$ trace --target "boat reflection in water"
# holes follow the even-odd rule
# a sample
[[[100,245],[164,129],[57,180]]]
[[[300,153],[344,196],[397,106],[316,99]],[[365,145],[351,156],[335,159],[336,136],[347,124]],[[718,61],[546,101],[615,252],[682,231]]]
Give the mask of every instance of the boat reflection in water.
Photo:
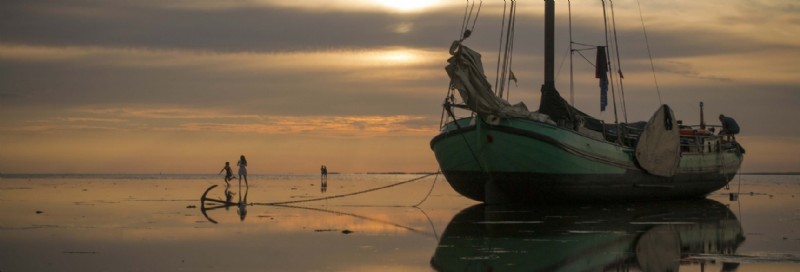
[[[465,209],[455,216],[448,225],[431,260],[432,267],[440,271],[598,271],[609,270],[678,271],[681,264],[694,264],[704,265],[704,257],[733,254],[744,239],[740,222],[727,206],[707,198],[687,201],[650,203],[541,206],[499,206],[479,204]],[[738,264],[725,262],[722,270],[735,270]]]

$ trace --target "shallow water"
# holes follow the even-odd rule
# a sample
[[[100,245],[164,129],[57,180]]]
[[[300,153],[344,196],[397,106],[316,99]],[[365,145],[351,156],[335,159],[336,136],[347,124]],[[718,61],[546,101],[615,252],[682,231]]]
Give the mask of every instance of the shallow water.
[[[330,175],[327,186],[323,188],[317,175],[255,175],[240,189],[236,181],[226,191],[221,176],[186,175],[4,175],[0,182],[0,271],[370,271],[493,270],[497,271],[608,270],[661,270],[678,268],[682,271],[800,271],[800,176],[741,175],[735,178],[729,190],[719,190],[703,200],[642,204],[531,206],[485,206],[457,195],[441,177],[431,176],[402,185],[345,197],[315,200],[390,185],[417,178],[424,174],[392,175]],[[248,206],[220,205],[229,190],[232,203],[247,202]],[[266,204],[300,200],[310,201],[282,206]],[[212,185],[219,185],[206,193],[209,200],[201,203],[201,196]],[[739,191],[738,201],[731,201],[730,193]],[[412,207],[424,199],[433,185],[432,193],[420,206]]]

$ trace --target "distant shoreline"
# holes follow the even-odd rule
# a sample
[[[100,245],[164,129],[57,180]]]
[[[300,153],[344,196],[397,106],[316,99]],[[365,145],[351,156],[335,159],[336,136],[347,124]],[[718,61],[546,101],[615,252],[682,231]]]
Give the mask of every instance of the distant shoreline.
[[[88,178],[111,179],[217,179],[221,175],[210,173],[149,173],[126,173],[122,174],[110,173],[0,173],[0,179],[33,179],[52,178],[63,179]],[[328,175],[427,175],[432,175],[436,173],[423,171],[415,172],[390,171],[388,172],[356,172],[350,173],[332,172]],[[799,176],[800,172],[749,172],[745,173],[740,173],[737,175],[752,176],[762,175],[767,176]],[[321,174],[317,173],[258,173],[260,174],[253,173],[249,175],[255,178],[266,176],[317,176]]]
[[[750,172],[748,173],[738,173],[741,175],[800,175],[800,172]]]
[[[104,178],[118,179],[135,178],[141,179],[142,178],[148,179],[163,178],[215,178],[221,175],[213,173],[0,173],[0,178],[95,178],[99,177]],[[351,173],[331,172],[327,174],[331,175],[429,175],[437,173],[435,172],[355,172]],[[250,176],[316,176],[320,173],[251,173]]]

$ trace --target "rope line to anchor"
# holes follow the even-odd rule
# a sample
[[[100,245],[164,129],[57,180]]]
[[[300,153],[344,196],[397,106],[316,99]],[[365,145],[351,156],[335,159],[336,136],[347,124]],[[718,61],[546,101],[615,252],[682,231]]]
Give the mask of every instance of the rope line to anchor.
[[[438,176],[442,172],[438,171],[437,172],[428,174],[408,180],[395,183],[384,186],[369,189],[351,193],[311,199],[298,200],[263,203],[248,203],[252,205],[271,206],[293,204],[299,203],[319,201],[345,197],[362,194],[375,191],[389,188],[421,180],[434,175]],[[432,188],[423,200],[417,204],[411,207],[417,207],[425,201],[432,191]],[[435,179],[434,184],[435,186]]]

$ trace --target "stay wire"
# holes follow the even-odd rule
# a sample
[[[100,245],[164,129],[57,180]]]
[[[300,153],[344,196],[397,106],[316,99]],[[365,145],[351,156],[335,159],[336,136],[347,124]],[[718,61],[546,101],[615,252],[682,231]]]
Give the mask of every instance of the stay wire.
[[[501,54],[503,46],[503,42],[504,32],[502,31],[505,27],[505,22],[507,7],[507,2],[504,0],[503,17],[502,15],[501,28],[500,35],[498,45],[498,49],[497,62],[496,71],[495,92],[494,90],[495,95],[497,95],[499,91],[499,79],[501,60]]]
[[[475,15],[475,19],[474,17],[473,22],[471,29],[470,27],[470,32],[473,32],[476,25],[477,20],[479,16],[481,10],[482,4],[483,1],[480,1],[479,4],[478,9]],[[473,3],[473,8],[474,6],[474,1]]]
[[[642,21],[642,27],[649,59],[651,68],[653,74],[653,78],[657,93],[659,101],[659,105],[663,105],[662,99],[659,86],[656,75],[656,71],[655,71],[653,58],[646,29],[639,0],[637,2],[641,23]]]
[[[506,27],[505,44],[505,48],[503,54],[503,59],[501,77],[500,83],[499,97],[503,98],[505,87],[508,81],[509,72],[510,68],[511,50],[513,50],[513,34],[515,18],[516,8],[516,1],[512,0],[511,5],[509,11],[508,24]]]
[[[467,0],[466,3],[465,10],[462,21],[462,25],[460,29],[459,35],[459,39],[463,39],[463,37],[466,27],[468,19],[467,17],[469,8],[469,0]]]
[[[609,37],[608,26],[608,19],[606,9],[606,5],[605,0],[602,1],[605,33],[606,56],[610,56],[610,51],[608,47],[609,45],[609,40],[608,35]],[[616,94],[615,88],[613,83],[614,81],[613,73],[609,73],[609,79],[611,87],[612,98],[614,111],[615,124],[619,124],[618,117]],[[612,71],[611,62],[607,60],[607,63],[603,63],[608,69],[608,71]],[[621,133],[617,133],[617,140],[620,141],[621,139]],[[598,63],[597,65],[602,65]]]
[[[569,47],[570,69],[570,105],[574,106],[574,74],[573,61],[574,51],[573,47],[572,24],[571,1],[568,0],[568,11],[569,17],[568,15],[569,29]],[[562,59],[562,67],[563,65],[564,58]],[[559,74],[562,68],[559,67]],[[558,76],[556,74],[556,79]]]
[[[509,54],[509,59],[507,68],[509,72],[509,79],[507,82],[506,100],[510,100],[510,93],[511,87],[510,83],[513,76],[516,85],[517,81],[515,74],[514,76],[513,71],[511,68],[513,63],[513,56],[515,36],[516,14],[516,0],[511,0],[514,5],[514,19],[509,23],[511,24],[510,31],[510,40],[509,51],[508,56]]]
[[[472,17],[473,11],[475,6],[475,2],[473,1],[470,9],[469,10],[469,14],[466,18],[466,24],[463,30],[462,31],[462,36],[461,38],[462,40],[467,38],[465,34],[466,34],[466,30],[469,29],[469,22]],[[468,3],[469,6],[469,1],[467,1]]]
[[[616,52],[617,66],[617,70],[619,77],[619,85],[621,97],[623,117],[624,117],[625,123],[628,123],[626,102],[623,83],[623,79],[624,77],[622,72],[618,38],[615,20],[615,14],[614,9],[613,0],[609,0],[611,11],[611,15],[612,25],[614,40],[614,47]]]

